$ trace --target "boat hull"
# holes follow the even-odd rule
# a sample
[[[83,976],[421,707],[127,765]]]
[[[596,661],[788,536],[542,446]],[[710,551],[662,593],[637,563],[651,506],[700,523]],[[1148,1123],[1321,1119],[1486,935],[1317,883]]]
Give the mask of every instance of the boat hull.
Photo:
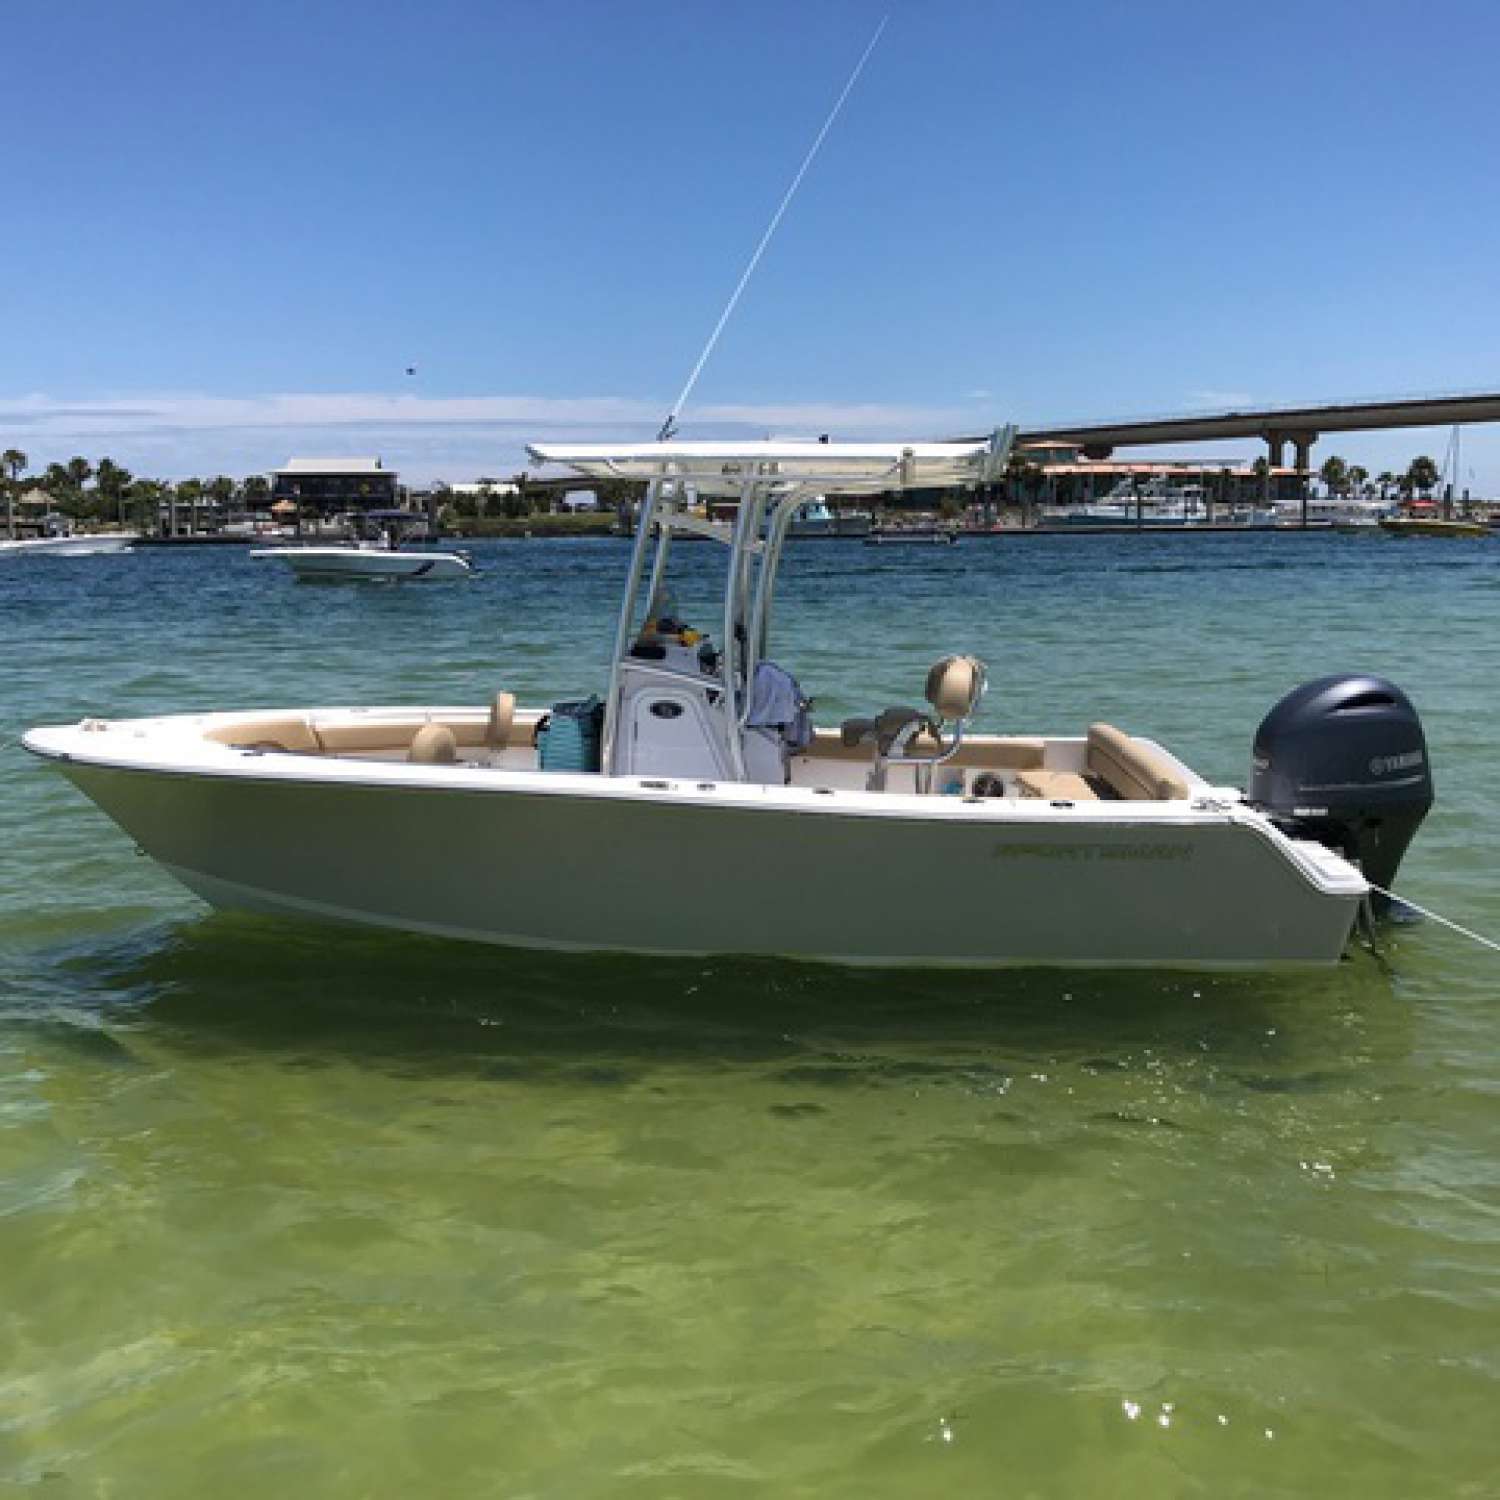
[[[1477,521],[1446,520],[1438,518],[1420,518],[1400,517],[1384,519],[1379,524],[1386,533],[1398,536],[1439,536],[1455,538],[1487,537],[1492,529],[1485,523]]]
[[[62,762],[63,772],[175,877],[213,905],[526,947],[681,955],[740,953],[862,965],[980,967],[1035,965],[1235,969],[1334,963],[1344,953],[1363,889],[1321,887],[1266,827],[1225,812],[1106,816],[1079,805],[1077,820],[1043,816],[1023,803],[962,804],[944,797],[930,816],[868,806],[879,799],[798,791],[456,769],[423,781],[416,767],[392,767],[380,783],[282,773],[297,757],[269,755],[228,775]],[[51,753],[34,732],[29,748]]]

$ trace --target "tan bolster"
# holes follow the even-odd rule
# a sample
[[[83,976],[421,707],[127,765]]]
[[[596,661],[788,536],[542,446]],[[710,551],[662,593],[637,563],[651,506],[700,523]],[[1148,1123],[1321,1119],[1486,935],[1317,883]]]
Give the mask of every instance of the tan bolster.
[[[1088,731],[1087,763],[1090,770],[1108,782],[1124,800],[1150,801],[1186,799],[1190,794],[1187,783],[1156,749],[1146,746],[1111,725],[1096,722]]]
[[[1045,741],[1039,737],[970,736],[965,738],[959,753],[949,764],[957,767],[984,770],[1010,770],[1041,767],[1045,754]],[[869,740],[851,745],[842,741],[839,730],[818,728],[813,742],[806,754],[813,759],[868,762],[872,757],[872,745]],[[873,732],[873,720],[866,720],[868,724]]]
[[[492,702],[485,740],[492,749],[501,750],[506,748],[513,730],[516,706],[515,695],[509,692],[501,691],[496,693]]]

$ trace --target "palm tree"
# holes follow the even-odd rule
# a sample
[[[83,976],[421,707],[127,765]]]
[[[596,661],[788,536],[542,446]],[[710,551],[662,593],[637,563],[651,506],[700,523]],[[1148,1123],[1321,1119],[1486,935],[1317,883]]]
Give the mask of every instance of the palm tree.
[[[203,485],[201,480],[194,478],[180,481],[175,487],[172,508],[172,531],[175,536],[177,530],[176,505],[185,502],[189,505],[189,534],[195,534],[198,528],[198,513],[203,494]]]
[[[1437,465],[1430,456],[1422,455],[1413,460],[1407,472],[1406,479],[1410,488],[1420,491],[1427,496],[1440,479],[1440,472]]]
[[[9,470],[8,483],[5,490],[7,510],[7,535],[14,540],[15,534],[15,503],[17,496],[19,475],[28,465],[27,455],[18,449],[9,448],[0,457],[0,468]]]
[[[67,470],[62,464],[54,462],[49,464],[41,480],[41,487],[50,497],[55,508],[71,514],[76,508],[73,501],[74,489],[71,478]]]
[[[96,488],[101,501],[111,505],[120,524],[124,524],[124,499],[126,489],[131,485],[132,479],[131,473],[107,457],[99,461],[96,472]]]
[[[83,484],[93,474],[93,469],[86,459],[75,457],[65,465],[56,462],[49,464],[40,485],[49,493],[60,510],[76,519],[82,515],[85,507]]]
[[[136,529],[144,535],[158,535],[160,528],[160,505],[164,486],[158,481],[140,478],[130,480],[122,499],[122,506],[128,504]]]
[[[1256,478],[1260,503],[1264,506],[1270,505],[1271,499],[1271,471],[1269,459],[1265,454],[1255,457],[1251,467]]]
[[[205,486],[205,498],[211,502],[216,520],[211,520],[211,524],[221,526],[228,511],[235,492],[235,484],[232,478],[220,474]]]
[[[1349,482],[1349,470],[1344,460],[1336,455],[1330,455],[1321,466],[1319,476],[1331,495],[1338,495],[1343,493]]]
[[[77,492],[81,496],[85,484],[94,473],[94,469],[87,459],[80,456],[75,456],[69,460],[66,466],[66,471],[69,481]]]
[[[1376,483],[1378,487],[1380,501],[1386,501],[1389,497],[1390,492],[1396,485],[1396,476],[1390,471],[1382,471],[1376,478]]]
[[[1365,488],[1370,477],[1367,469],[1358,465],[1353,465],[1348,470],[1348,480],[1356,496],[1361,498],[1365,497]]]

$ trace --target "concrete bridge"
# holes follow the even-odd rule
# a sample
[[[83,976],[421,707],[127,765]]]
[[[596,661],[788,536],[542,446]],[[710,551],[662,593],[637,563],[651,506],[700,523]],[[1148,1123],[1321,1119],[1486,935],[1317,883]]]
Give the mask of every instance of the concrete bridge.
[[[1500,421],[1500,393],[1471,393],[1456,395],[1393,398],[1369,401],[1238,409],[1195,414],[1021,428],[1017,441],[1032,446],[1052,441],[1080,446],[1085,457],[1102,461],[1116,448],[1214,440],[1254,438],[1267,442],[1269,464],[1282,468],[1288,443],[1294,448],[1296,470],[1310,470],[1312,444],[1329,433],[1443,426]]]

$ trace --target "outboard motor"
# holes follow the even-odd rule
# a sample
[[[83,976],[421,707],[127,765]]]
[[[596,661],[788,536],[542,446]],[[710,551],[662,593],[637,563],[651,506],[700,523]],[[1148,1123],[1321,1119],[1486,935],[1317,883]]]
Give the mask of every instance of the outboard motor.
[[[1312,839],[1335,849],[1356,864],[1371,883],[1390,889],[1406,849],[1434,801],[1434,791],[1422,725],[1408,698],[1393,683],[1370,675],[1329,676],[1300,686],[1283,698],[1263,720],[1254,738],[1249,800],[1292,836]],[[1383,909],[1387,901],[1376,895],[1376,906]]]

